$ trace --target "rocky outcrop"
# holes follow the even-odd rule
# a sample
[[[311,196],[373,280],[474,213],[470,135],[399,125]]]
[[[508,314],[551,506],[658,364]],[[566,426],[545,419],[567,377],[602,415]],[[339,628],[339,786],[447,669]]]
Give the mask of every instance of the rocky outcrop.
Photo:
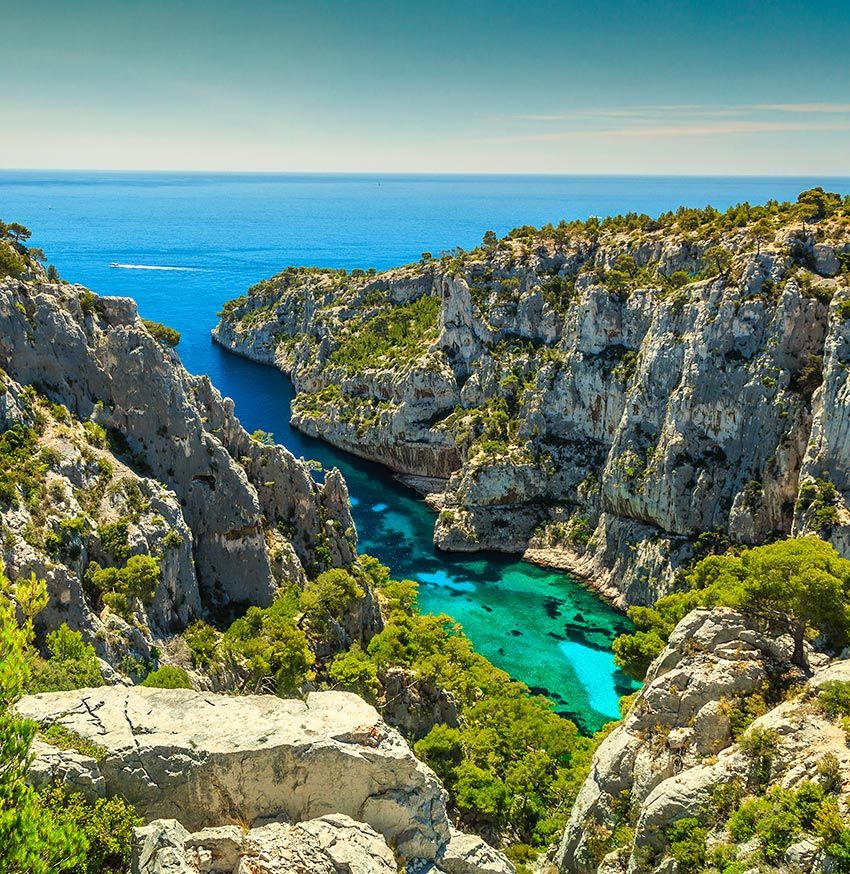
[[[433,679],[422,677],[404,668],[393,667],[386,670],[381,679],[381,712],[384,719],[399,730],[409,739],[417,740],[426,735],[437,723],[455,727],[459,724],[457,705],[453,695],[438,685]]]
[[[416,759],[400,735],[380,718],[374,709],[352,693],[314,692],[304,701],[265,696],[227,696],[183,690],[107,687],[28,696],[17,703],[17,712],[43,726],[60,725],[69,733],[95,743],[103,750],[97,759],[38,745],[32,771],[36,786],[55,781],[93,795],[121,794],[148,820],[175,819],[187,830],[196,831],[235,821],[256,824],[279,818],[292,823],[306,823],[297,834],[310,831],[310,820],[340,813],[379,832],[401,859],[449,860],[447,871],[485,871],[490,858],[510,870],[503,858],[480,841],[454,832],[447,816],[445,792],[433,772]],[[240,853],[253,846],[250,831]],[[283,830],[282,844],[288,845],[292,832]],[[460,868],[465,858],[471,867]]]
[[[227,348],[288,371],[297,390],[293,425],[407,475],[444,478],[434,542],[447,550],[503,549],[583,574],[620,605],[650,603],[670,588],[677,569],[711,545],[699,536],[709,531],[715,542],[759,543],[774,535],[818,531],[850,555],[845,415],[849,245],[844,214],[801,225],[792,205],[775,212],[768,231],[739,221],[719,230],[714,215],[643,223],[639,229],[582,227],[544,232],[522,229],[496,244],[372,276],[290,269],[229,304],[213,336]],[[835,486],[830,517],[808,509],[803,489],[819,479]],[[378,350],[393,312],[394,354],[356,355],[359,338],[373,335]]]
[[[136,829],[132,874],[198,874],[202,872],[219,872],[223,874],[290,874],[295,871],[316,874],[396,874],[399,865],[383,837],[368,825],[341,814],[331,814],[304,822],[293,824],[274,822],[245,831],[234,825],[207,828],[191,834],[176,820],[158,820]],[[479,839],[453,831],[451,840],[436,863],[418,859],[407,867],[408,871],[454,874],[512,874],[513,866]]]
[[[381,835],[369,826],[338,813],[295,824],[271,823],[244,831],[236,825],[213,827],[190,834],[177,820],[157,820],[135,831],[136,842],[132,870],[133,874],[198,874],[203,871],[224,874],[282,874],[299,871],[321,874],[396,874],[397,866],[395,858]]]
[[[80,286],[49,282],[37,275],[29,280],[0,279],[0,435],[14,431],[10,453],[23,438],[35,457],[19,487],[0,496],[3,563],[12,580],[34,574],[47,580],[51,603],[37,619],[41,633],[64,622],[84,633],[114,666],[127,654],[147,660],[151,649],[207,609],[242,604],[269,605],[282,584],[299,583],[331,566],[349,566],[355,557],[355,535],[345,483],[336,471],[327,472],[323,484],[284,448],[252,439],[235,419],[232,401],[221,397],[206,377],[193,377],[182,367],[176,352],[156,340],[139,319],[133,300],[98,297]],[[109,620],[126,643],[116,646],[84,581],[92,562],[118,567],[137,553],[157,557],[161,578],[154,597],[131,623],[142,629],[141,640],[127,642],[135,633],[115,615]]]
[[[667,831],[678,819],[696,817],[710,832],[715,845],[729,841],[723,816],[719,816],[719,793],[726,787],[744,796],[748,791],[763,795],[773,785],[795,789],[806,779],[823,782],[823,758],[833,756],[839,785],[829,787],[845,805],[850,784],[850,756],[843,728],[819,710],[812,700],[813,691],[829,679],[850,679],[850,660],[821,666],[804,686],[795,687],[805,679],[790,665],[794,647],[790,638],[773,639],[740,614],[727,609],[695,610],[676,627],[665,650],[651,666],[644,686],[625,719],[602,743],[595,754],[590,774],[580,790],[556,858],[558,869],[573,874],[607,871],[672,871]],[[766,775],[763,761],[757,766],[745,739],[759,732],[771,732]],[[741,721],[745,715],[754,722],[741,734]]]

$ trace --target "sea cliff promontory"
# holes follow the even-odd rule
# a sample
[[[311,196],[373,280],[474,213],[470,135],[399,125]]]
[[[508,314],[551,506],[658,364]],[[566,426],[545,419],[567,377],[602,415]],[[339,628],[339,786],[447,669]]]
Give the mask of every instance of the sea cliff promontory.
[[[673,585],[678,569],[710,551],[791,534],[822,533],[843,553],[850,553],[846,383],[850,319],[850,208],[846,198],[813,188],[791,203],[681,210],[653,218],[635,214],[514,230],[500,240],[491,231],[473,251],[456,250],[383,273],[291,267],[226,305],[213,337],[226,348],[289,373],[297,391],[291,422],[305,432],[389,467],[426,491],[437,512],[434,543],[446,550],[502,549],[579,573],[620,605],[651,603]]]

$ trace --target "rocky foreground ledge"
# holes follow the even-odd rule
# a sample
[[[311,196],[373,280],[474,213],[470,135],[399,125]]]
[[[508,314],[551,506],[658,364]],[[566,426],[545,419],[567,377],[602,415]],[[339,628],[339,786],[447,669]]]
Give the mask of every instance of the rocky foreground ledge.
[[[294,870],[340,872],[390,871],[418,859],[418,868],[461,874],[512,872],[511,864],[482,840],[455,831],[447,815],[445,791],[433,771],[417,760],[399,733],[385,724],[374,709],[352,693],[314,692],[304,701],[265,696],[230,697],[187,690],[105,687],[28,696],[15,705],[19,713],[45,727],[58,724],[69,738],[80,738],[84,754],[38,742],[31,775],[36,786],[59,782],[93,797],[119,795],[131,802],[150,825],[139,830],[134,870],[142,874],[190,871],[281,872]],[[253,827],[248,831],[233,828],[234,823]]]

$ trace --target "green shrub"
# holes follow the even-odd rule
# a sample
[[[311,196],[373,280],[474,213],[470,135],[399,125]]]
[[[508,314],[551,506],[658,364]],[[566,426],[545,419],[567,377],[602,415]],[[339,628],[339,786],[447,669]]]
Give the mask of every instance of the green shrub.
[[[305,635],[296,622],[297,599],[284,594],[269,608],[250,607],[244,617],[235,620],[222,636],[216,649],[216,657],[242,671],[246,676],[244,689],[257,692],[275,692],[281,695],[295,694],[310,676],[314,658]]]
[[[666,830],[671,854],[677,863],[677,870],[685,873],[702,871],[705,867],[706,857],[706,842],[708,830],[700,824],[699,820],[693,817],[688,817],[676,821]]]
[[[739,844],[747,842],[755,835],[758,822],[771,810],[770,802],[766,799],[761,797],[746,800],[731,815],[728,822],[728,828],[733,839]]]
[[[128,535],[129,520],[125,515],[114,522],[101,525],[98,531],[102,547],[116,562],[126,562],[131,553]]]
[[[85,577],[87,583],[101,596],[104,603],[126,618],[131,616],[138,601],[145,606],[152,601],[159,583],[161,574],[159,561],[148,555],[134,555],[129,558],[123,568],[110,567],[102,568],[97,562],[92,562],[87,569]]]
[[[455,769],[459,766],[464,757],[463,738],[460,730],[443,724],[436,724],[426,736],[415,742],[414,749],[416,756],[429,765],[445,784],[452,782]]]
[[[37,438],[34,430],[21,424],[16,424],[0,434],[0,503],[17,508],[21,495],[27,503],[39,504],[43,498],[46,468],[37,451]]]
[[[173,348],[179,344],[181,337],[180,333],[176,330],[161,323],[154,321],[142,319],[144,327],[153,338],[163,345]]]
[[[29,750],[36,728],[35,724],[17,716],[10,708],[25,690],[28,680],[30,659],[28,651],[32,640],[31,617],[46,605],[47,596],[44,584],[18,584],[14,593],[26,618],[23,627],[19,626],[8,580],[0,572],[0,857],[4,872],[15,874],[50,874],[58,870],[70,870],[85,864],[87,846],[84,838],[73,826],[56,817],[40,803],[39,796],[27,782],[29,774]]]
[[[72,630],[64,623],[56,630],[47,634],[46,641],[49,657],[45,660],[33,653],[30,664],[30,675],[27,685],[27,693],[69,690],[102,686],[104,682],[98,659],[92,645],[85,642],[80,632]]]
[[[810,781],[804,781],[795,791],[773,785],[766,794],[747,798],[741,802],[728,818],[727,826],[732,837],[738,844],[746,843],[755,837],[762,857],[768,864],[781,866],[787,848],[805,834],[816,834],[824,847],[835,844],[840,856],[841,837],[848,828],[833,798],[827,797],[823,787]]]
[[[321,632],[327,629],[329,621],[340,618],[343,610],[350,602],[363,596],[364,592],[350,572],[338,568],[323,572],[313,581],[309,582],[300,599],[301,605],[310,620],[312,627]]]
[[[770,778],[772,767],[772,761],[778,746],[778,735],[774,730],[757,727],[753,727],[740,738],[739,742],[740,750],[752,760],[754,778],[758,784],[766,784]]]
[[[770,863],[775,865],[783,860],[785,852],[800,832],[800,824],[799,820],[792,811],[785,809],[775,809],[758,820],[756,831],[763,856]]]
[[[27,266],[26,261],[7,241],[0,241],[0,277],[8,276],[19,277],[25,272]]]
[[[187,673],[184,669],[175,666],[165,665],[151,672],[140,685],[147,687],[169,689],[176,689],[181,688],[188,689],[192,688],[191,682]]]
[[[177,549],[183,544],[183,536],[174,530],[169,530],[163,538],[162,541],[162,545],[167,549]]]
[[[62,789],[54,788],[41,793],[39,803],[44,813],[52,819],[58,827],[63,827],[73,833],[84,845],[84,859],[72,866],[54,869],[72,871],[76,874],[126,874],[130,866],[133,838],[132,829],[143,822],[129,803],[117,796],[107,799],[101,798],[89,803],[81,794],[66,794]]]
[[[812,479],[808,480],[800,484],[797,508],[805,513],[807,523],[814,530],[820,532],[830,528],[838,523],[839,518],[837,506],[839,499],[838,491],[832,482],[825,478]]]
[[[615,663],[625,672],[637,680],[641,680],[645,677],[651,663],[663,650],[666,640],[666,635],[661,634],[658,630],[653,629],[649,631],[636,631],[630,634],[624,634],[617,637],[612,644],[612,649],[615,655]]]
[[[183,635],[191,654],[193,667],[207,668],[214,662],[216,649],[221,638],[221,634],[212,626],[201,620],[196,620],[187,627]]]
[[[55,723],[38,730],[38,736],[46,742],[60,749],[67,750],[72,750],[100,761],[106,757],[107,749],[93,741],[82,736],[61,724]]]
[[[362,649],[359,644],[354,644],[348,651],[338,654],[333,660],[329,669],[329,677],[332,682],[341,688],[355,692],[368,700],[373,700],[378,690],[377,668],[374,663]]]
[[[102,315],[104,311],[104,306],[102,300],[90,290],[85,290],[79,294],[79,301],[81,309],[84,314],[93,316],[98,315]]]
[[[850,682],[834,680],[821,684],[817,696],[819,705],[830,718],[842,717],[850,717]]]

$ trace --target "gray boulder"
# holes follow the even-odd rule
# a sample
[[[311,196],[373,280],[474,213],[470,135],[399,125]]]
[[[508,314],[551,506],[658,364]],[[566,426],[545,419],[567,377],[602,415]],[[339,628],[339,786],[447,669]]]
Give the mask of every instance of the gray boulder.
[[[304,701],[265,696],[233,696],[138,687],[105,687],[24,697],[16,706],[20,714],[41,724],[58,724],[106,749],[101,760],[76,763],[74,774],[86,767],[87,781],[132,802],[146,819],[174,819],[193,832],[227,822],[261,823],[281,818],[298,822],[341,813],[376,830],[393,846],[400,859],[464,856],[447,816],[445,792],[433,772],[416,758],[398,732],[387,725],[372,707],[353,694],[338,692],[314,692]],[[54,750],[38,747],[33,768],[42,783],[56,770]],[[500,857],[480,840],[475,853]]]

